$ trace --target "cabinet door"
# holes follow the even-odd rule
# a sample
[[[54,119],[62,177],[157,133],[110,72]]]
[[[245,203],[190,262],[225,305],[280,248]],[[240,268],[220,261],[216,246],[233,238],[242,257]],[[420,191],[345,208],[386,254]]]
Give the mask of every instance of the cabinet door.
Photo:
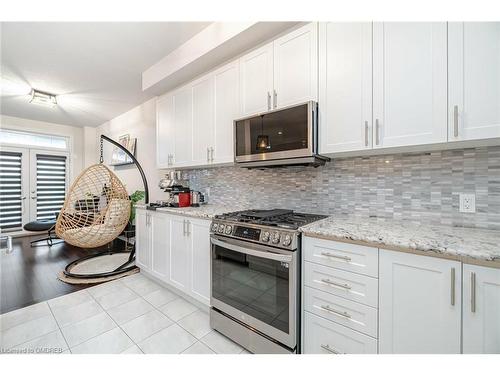
[[[180,89],[172,94],[173,96],[174,118],[174,147],[175,151],[173,161],[173,167],[188,166],[192,164],[192,95],[192,90],[191,85]]]
[[[228,163],[234,161],[234,125],[233,121],[239,117],[239,62],[229,64],[214,72],[215,96],[215,130],[214,163]]]
[[[170,246],[170,216],[163,213],[152,213],[150,226],[151,230],[151,235],[152,273],[157,277],[164,281],[168,282],[169,278],[169,266],[170,258],[169,260]]]
[[[270,43],[240,58],[240,88],[241,110],[241,115],[244,116],[266,111],[271,109],[271,99],[273,88],[273,44]]]
[[[171,218],[170,250],[170,273],[169,280],[172,285],[185,292],[189,292],[190,270],[190,259],[189,238],[187,235],[187,220],[180,216],[173,216]]]
[[[169,168],[169,156],[174,154],[174,114],[173,97],[171,94],[167,94],[157,99],[157,104],[156,143],[157,168]]]
[[[214,82],[213,75],[208,75],[195,82],[192,84],[193,118],[192,149],[192,164],[197,166],[209,164],[211,159],[210,147],[213,147],[214,139]]]
[[[317,101],[318,81],[318,24],[313,22],[306,25],[274,41],[274,80],[273,107],[283,107],[311,100]]]
[[[210,303],[210,239],[209,230],[210,222],[207,220],[197,220],[189,219],[188,230],[190,241],[191,257],[192,261],[191,266],[191,295],[208,306]]]
[[[435,354],[460,353],[461,325],[461,262],[454,261],[418,255],[384,250],[380,250],[379,303],[379,345],[380,353],[418,354]]]
[[[448,111],[449,127],[449,141],[482,139],[500,137],[500,22],[467,22],[465,23],[450,23],[448,27],[449,49],[449,106]]]
[[[140,209],[136,209],[136,246],[136,263],[139,268],[149,270],[151,269],[151,252],[150,235],[149,218],[149,214],[146,210]]]
[[[438,143],[447,141],[447,34],[446,23],[416,22],[404,22],[402,23],[375,23],[373,31],[373,90],[374,148]]]
[[[469,265],[463,265],[464,279],[463,278],[464,295],[463,318],[463,353],[472,354],[500,354],[500,269],[491,268]]]
[[[320,153],[328,153],[368,149],[372,148],[372,23],[345,23],[320,23],[320,64],[319,123]]]

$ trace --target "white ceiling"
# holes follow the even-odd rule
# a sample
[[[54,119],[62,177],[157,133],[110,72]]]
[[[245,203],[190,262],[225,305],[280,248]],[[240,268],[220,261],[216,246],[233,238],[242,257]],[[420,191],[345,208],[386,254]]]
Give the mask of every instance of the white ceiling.
[[[46,22],[8,23],[2,22],[1,27],[1,105],[0,110],[1,114],[43,121],[78,126],[97,126],[138,105],[151,98],[154,93],[141,91],[141,76],[142,72],[206,27],[209,22],[164,22],[154,23],[148,22],[64,23]],[[30,104],[28,93],[31,87],[43,91],[56,94],[59,105],[55,108],[48,108]]]

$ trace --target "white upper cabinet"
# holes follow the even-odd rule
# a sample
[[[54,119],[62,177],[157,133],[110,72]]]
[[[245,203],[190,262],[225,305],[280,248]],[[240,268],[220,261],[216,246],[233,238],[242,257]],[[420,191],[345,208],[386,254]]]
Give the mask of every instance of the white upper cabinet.
[[[373,23],[373,90],[374,148],[438,143],[447,141],[447,23],[416,22],[404,22],[400,23]]]
[[[379,250],[379,352],[383,354],[395,353],[400,354],[437,354],[460,353],[461,349],[461,262],[386,250]]]
[[[463,288],[464,294],[463,317],[463,353],[470,354],[500,354],[500,269],[489,268],[464,264],[463,269]]]
[[[274,41],[274,77],[273,108],[284,107],[304,102],[310,100],[317,100],[318,84],[318,23],[310,23]]]
[[[449,49],[449,98],[448,117],[449,141],[470,140],[500,137],[500,22],[468,22],[464,23],[450,23],[448,27]]]
[[[319,65],[320,69],[319,116],[319,127],[320,153],[329,153],[370,149],[372,145],[371,131],[372,127],[372,23],[320,23],[320,50]]]
[[[309,23],[277,39],[273,42],[255,50],[240,58],[240,86],[241,116],[246,116],[311,100],[317,100],[318,94],[318,23]]]
[[[168,168],[171,163],[171,157],[174,153],[174,146],[173,142],[174,136],[174,123],[173,118],[174,114],[173,107],[173,95],[170,93],[158,98],[156,110],[157,111],[156,142],[157,168]]]
[[[173,93],[173,107],[174,135],[173,139],[174,145],[173,166],[179,167],[192,165],[192,125],[193,115],[192,106],[193,102],[192,97],[192,91],[191,86],[187,86],[178,90]]]
[[[192,164],[197,165],[201,165],[210,163],[213,151],[213,143],[215,131],[214,122],[214,79],[212,75],[208,75],[193,83],[192,86],[192,100],[193,104],[192,121]]]
[[[273,80],[273,42],[261,47],[240,58],[240,111],[242,116],[244,116],[260,112],[264,112],[271,109],[272,104]]]
[[[239,78],[239,62],[237,61],[225,66],[214,72],[215,100],[215,139],[214,152],[212,163],[229,163],[234,161],[234,140],[233,136],[234,130],[234,126],[233,121],[239,117]]]

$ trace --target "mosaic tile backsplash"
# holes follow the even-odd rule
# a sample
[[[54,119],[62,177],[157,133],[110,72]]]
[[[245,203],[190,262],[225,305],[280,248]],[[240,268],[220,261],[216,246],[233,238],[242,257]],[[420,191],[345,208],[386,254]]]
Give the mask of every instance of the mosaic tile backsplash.
[[[305,212],[333,215],[338,214],[349,214],[361,217],[372,217],[408,220],[414,223],[426,223],[500,230],[500,146],[495,146],[410,154],[401,154],[335,159],[320,168],[300,166],[284,167],[260,170],[256,169],[250,170],[238,167],[224,167],[188,171],[191,189],[202,190],[210,186],[210,202],[220,204],[258,208],[285,208]],[[476,213],[459,213],[459,194],[463,192],[476,194]]]

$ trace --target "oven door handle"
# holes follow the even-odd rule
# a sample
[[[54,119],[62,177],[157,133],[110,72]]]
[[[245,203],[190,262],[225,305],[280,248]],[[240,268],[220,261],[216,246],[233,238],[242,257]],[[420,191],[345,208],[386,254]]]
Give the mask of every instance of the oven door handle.
[[[256,250],[248,247],[244,247],[237,245],[218,239],[211,237],[211,243],[234,251],[262,258],[283,262],[290,263],[292,262],[292,255],[287,255],[279,254],[271,252],[264,250]]]

